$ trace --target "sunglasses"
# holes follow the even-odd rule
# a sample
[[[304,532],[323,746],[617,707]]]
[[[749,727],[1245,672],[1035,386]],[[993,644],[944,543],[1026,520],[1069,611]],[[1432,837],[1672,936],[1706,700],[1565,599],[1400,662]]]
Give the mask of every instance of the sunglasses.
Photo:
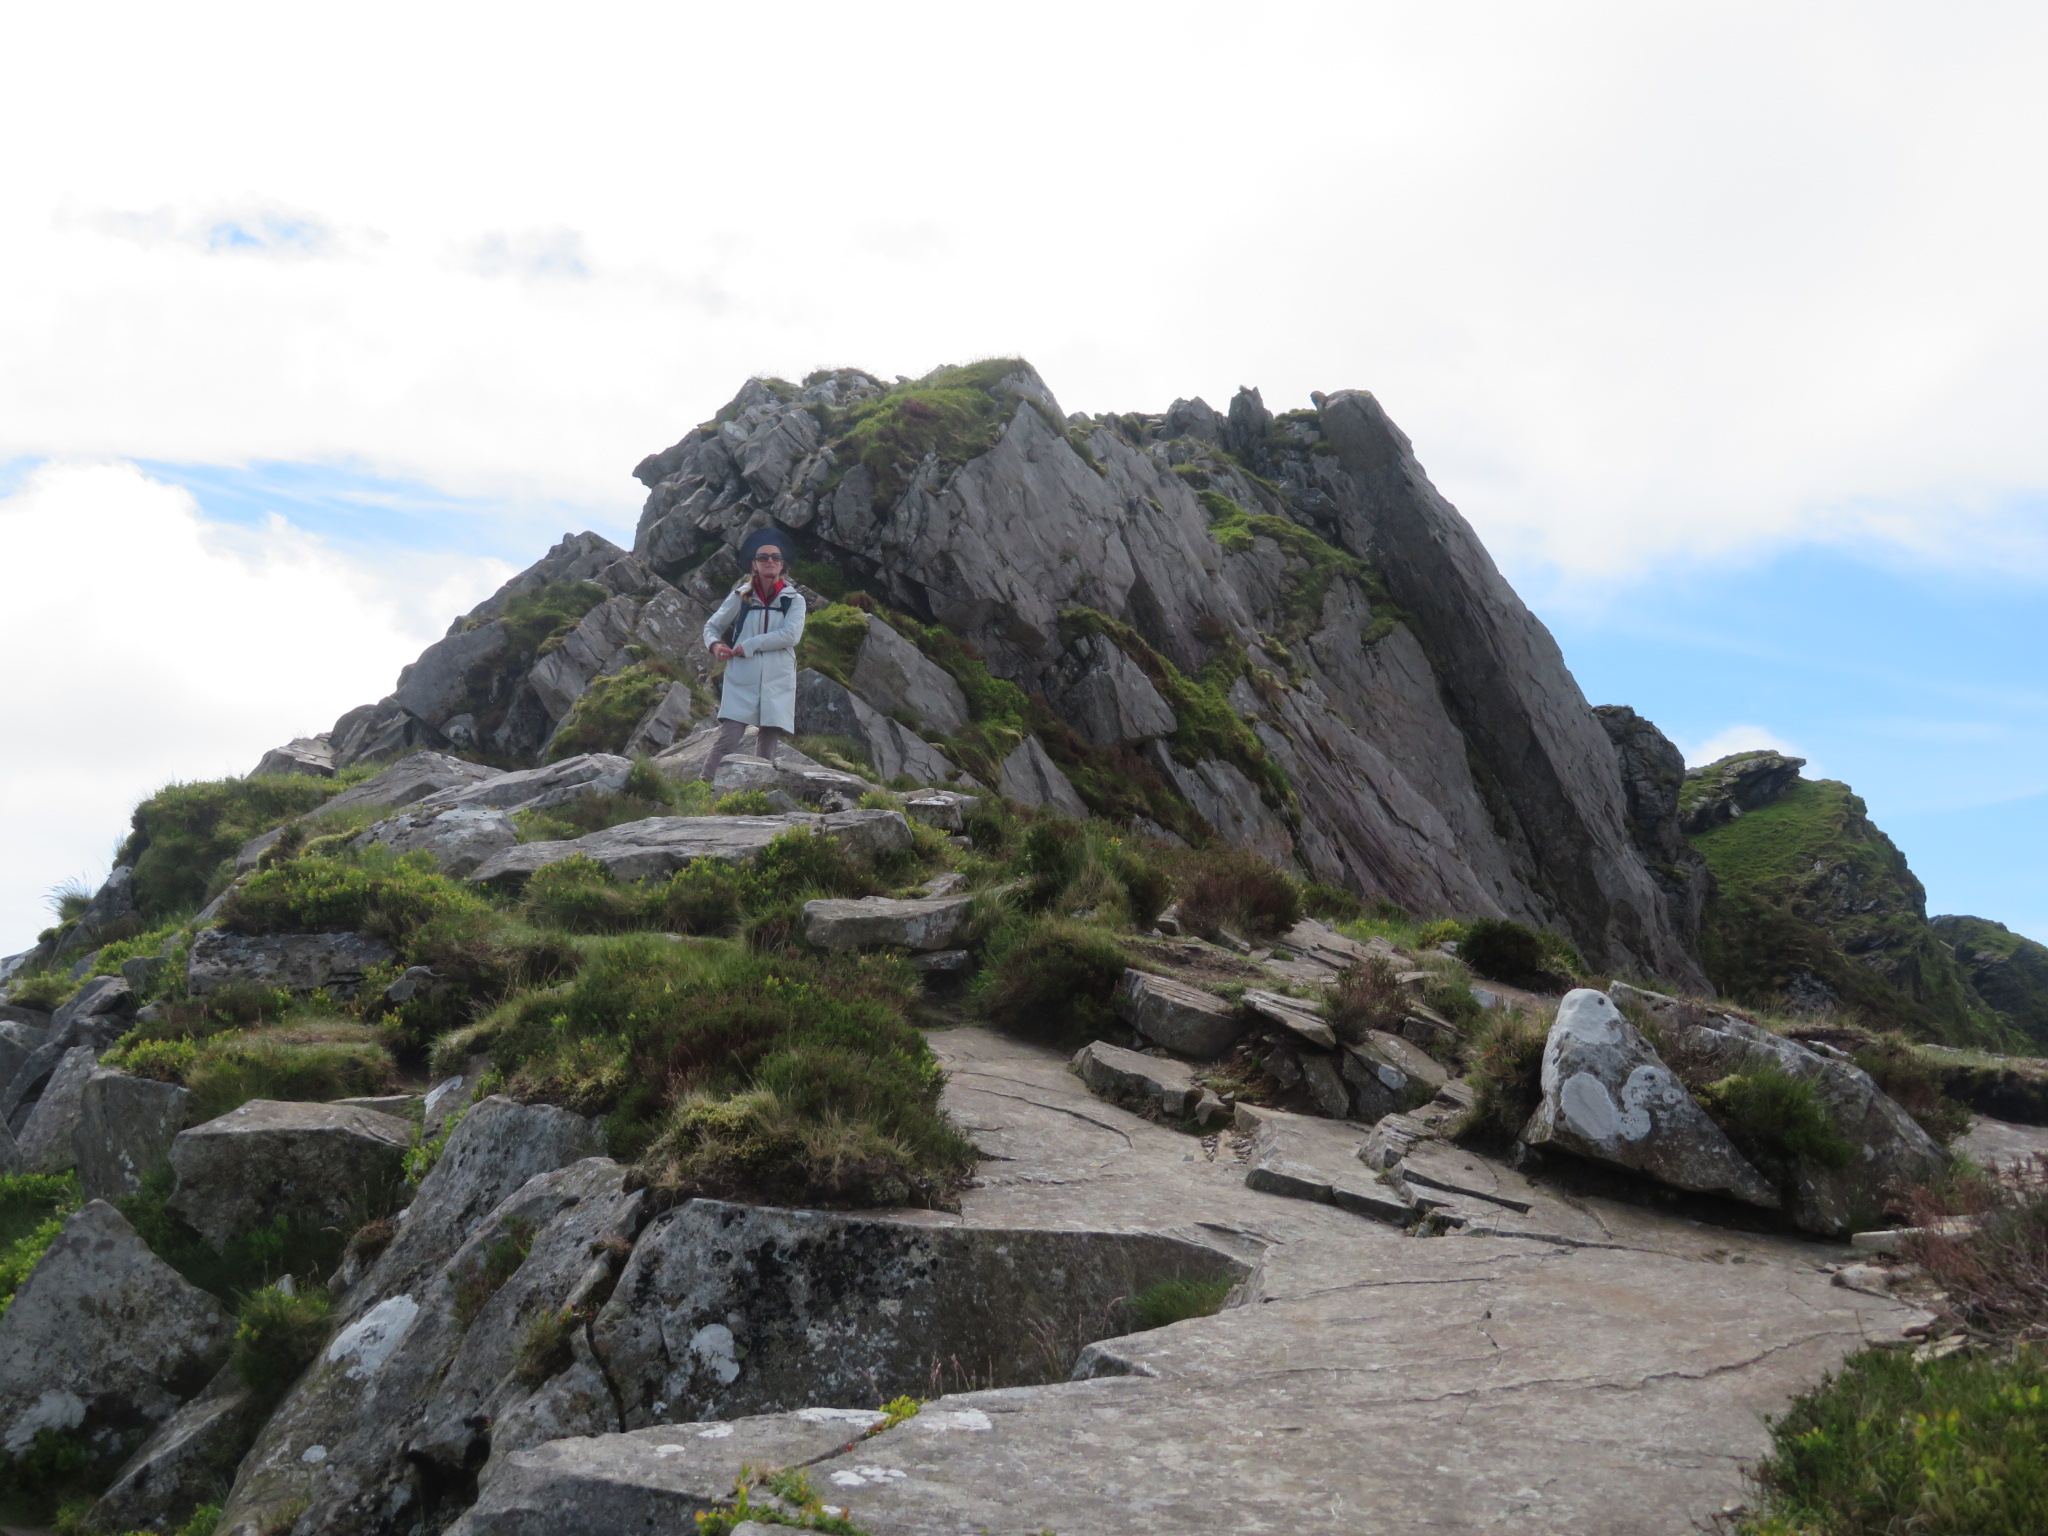
[[[762,553],[753,557],[753,563],[783,563],[784,557],[778,554],[770,554]]]

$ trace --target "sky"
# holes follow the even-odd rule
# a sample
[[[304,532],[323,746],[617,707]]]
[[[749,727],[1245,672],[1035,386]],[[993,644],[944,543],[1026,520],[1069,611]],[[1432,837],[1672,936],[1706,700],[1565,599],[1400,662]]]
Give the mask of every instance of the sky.
[[[1930,911],[1973,911],[2048,941],[2048,283],[2047,11],[2026,4],[1304,3],[1258,16],[1224,5],[434,5],[11,7],[0,18],[0,657],[0,955],[32,942],[53,886],[103,877],[133,801],[165,782],[247,771],[266,748],[377,697],[448,621],[571,529],[629,538],[641,493],[630,468],[715,410],[748,375],[852,364],[889,377],[988,354],[1028,356],[1071,411],[1151,410],[1256,384],[1274,409],[1306,404],[1310,389],[1373,389],[1558,640],[1592,702],[1630,702],[1697,759],[1773,744],[1854,785],[1928,885]]]

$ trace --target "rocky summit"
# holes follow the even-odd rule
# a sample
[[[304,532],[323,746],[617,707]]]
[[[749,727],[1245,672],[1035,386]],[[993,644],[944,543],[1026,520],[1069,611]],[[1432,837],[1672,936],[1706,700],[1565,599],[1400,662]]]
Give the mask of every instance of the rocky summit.
[[[244,778],[172,785],[137,806],[112,875],[0,970],[0,1517],[120,1536],[578,1536],[595,1531],[1097,1534],[1768,1531],[1778,1415],[1810,1413],[1832,1371],[1928,1370],[1997,1334],[1941,1256],[1995,1231],[2002,1175],[2048,1145],[2048,1063],[1993,1054],[2041,1037],[2039,948],[1980,918],[1927,918],[1918,882],[1851,792],[1769,752],[1695,769],[1634,709],[1587,704],[1557,649],[1370,393],[1343,390],[1275,415],[1254,390],[1153,415],[1069,416],[1029,365],[1002,358],[890,383],[853,369],[760,380],[634,470],[648,494],[632,546],[570,534],[329,729],[264,750]],[[703,638],[753,532],[773,527],[805,603],[791,739],[752,731],[714,763],[721,676]]]

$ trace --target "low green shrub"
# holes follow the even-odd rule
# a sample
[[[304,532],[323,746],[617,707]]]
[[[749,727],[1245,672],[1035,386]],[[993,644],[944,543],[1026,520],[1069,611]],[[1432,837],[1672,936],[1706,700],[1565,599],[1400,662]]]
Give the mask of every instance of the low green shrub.
[[[1324,1003],[1324,1014],[1341,1040],[1354,1044],[1362,1041],[1367,1031],[1397,1032],[1410,1006],[1410,992],[1399,982],[1394,966],[1383,957],[1374,956],[1341,970]]]
[[[315,809],[364,773],[334,778],[288,775],[171,784],[136,806],[131,818],[132,830],[118,857],[133,866],[133,894],[145,921],[200,907],[222,880],[222,867],[249,839]]]
[[[1207,1280],[1170,1279],[1159,1282],[1139,1293],[1130,1303],[1132,1327],[1139,1331],[1154,1329],[1192,1318],[1214,1315],[1220,1311],[1235,1283],[1229,1278]]]
[[[49,1175],[16,1173],[0,1175],[0,1317],[4,1315],[16,1291],[61,1232],[66,1219],[79,1208],[81,1202],[75,1174]]]
[[[375,846],[348,861],[304,856],[252,875],[230,895],[220,914],[220,926],[232,933],[252,935],[362,931],[406,951],[417,930],[442,917],[483,907],[482,899],[461,884],[437,874],[429,855],[417,853],[400,856]]]
[[[537,1230],[537,1223],[529,1217],[512,1216],[501,1219],[499,1233],[455,1283],[455,1313],[459,1326],[466,1330],[491,1299],[517,1272],[529,1255]]]
[[[47,1428],[36,1431],[27,1448],[17,1452],[0,1451],[0,1506],[10,1506],[10,1514],[39,1522],[50,1518],[66,1496],[89,1493],[93,1458],[86,1444],[70,1434]]]
[[[1458,949],[1458,958],[1479,975],[1514,986],[1540,990],[1553,988],[1570,978],[1558,976],[1552,968],[1551,951],[1540,933],[1524,925],[1507,920],[1480,918],[1466,924]]]
[[[985,967],[975,978],[969,995],[974,1006],[994,1026],[1023,1036],[1062,1044],[1095,1038],[1122,1037],[1129,1031],[1113,1012],[1110,999],[1130,961],[1114,936],[1103,928],[1065,918],[1046,916],[1007,923],[990,936],[985,951]]]
[[[585,753],[617,753],[624,748],[640,720],[658,705],[673,682],[669,668],[659,663],[639,662],[614,674],[594,678],[574,703],[546,747],[545,761],[554,762]]]
[[[2035,1536],[2048,1527],[2048,1369],[2038,1349],[2024,1347],[2009,1358],[1965,1352],[1923,1361],[1902,1350],[1869,1350],[1854,1356],[1770,1426],[1772,1452],[1753,1471],[1763,1507],[1736,1527],[1745,1536],[1887,1536],[1908,1531],[1926,1536]]]
[[[211,1119],[254,1099],[317,1102],[389,1092],[396,1086],[396,1068],[391,1053],[373,1028],[353,1021],[331,1020],[286,1024],[259,1030],[218,1034],[199,1040],[125,1042],[105,1058],[107,1065],[142,1076],[182,1084],[193,1094],[187,1113],[193,1124]]]
[[[1199,932],[1213,934],[1227,930],[1242,938],[1280,934],[1293,927],[1301,915],[1301,893],[1295,882],[1255,853],[1229,845],[1219,845],[1181,856],[1172,869],[1183,921]]]
[[[6,1000],[14,1006],[52,1012],[71,998],[83,984],[61,973],[45,972],[27,978],[15,984]]]
[[[533,1317],[522,1334],[515,1364],[515,1375],[526,1385],[536,1387],[567,1369],[573,1360],[572,1340],[584,1317],[574,1308],[544,1309]]]
[[[701,857],[676,872],[652,894],[651,905],[664,931],[693,935],[729,936],[738,930],[750,884],[744,874],[729,863]]]
[[[1854,1159],[1855,1150],[1820,1105],[1811,1083],[1794,1077],[1774,1062],[1760,1062],[1742,1072],[1723,1078],[1698,1091],[1696,1096],[1745,1157],[1774,1184],[1788,1190],[1801,1160],[1830,1169],[1846,1168]]]
[[[726,794],[715,802],[714,809],[716,814],[734,816],[761,816],[777,814],[777,810],[764,790],[756,788],[739,790]]]
[[[638,887],[620,887],[604,864],[580,854],[540,868],[529,879],[522,898],[522,911],[536,925],[559,928],[576,933],[616,933],[643,926],[645,902]]]
[[[323,1286],[288,1289],[269,1284],[250,1293],[239,1306],[230,1362],[245,1385],[267,1402],[279,1399],[325,1343],[332,1301]]]
[[[868,631],[869,614],[858,607],[844,603],[831,603],[809,614],[798,647],[797,663],[799,667],[813,669],[849,687],[855,662]],[[816,738],[801,738],[794,744],[814,760],[823,761],[817,752],[802,743]],[[851,754],[845,754],[841,761],[854,760]]]
[[[1356,893],[1315,880],[1302,885],[1301,896],[1302,909],[1309,915],[1335,924],[1357,921],[1363,916],[1363,906]]]
[[[1487,1014],[1470,1037],[1467,1081],[1474,1093],[1475,1105],[1458,1129],[1458,1138],[1486,1145],[1503,1145],[1516,1140],[1541,1100],[1541,1068],[1551,1017],[1503,1007]]]

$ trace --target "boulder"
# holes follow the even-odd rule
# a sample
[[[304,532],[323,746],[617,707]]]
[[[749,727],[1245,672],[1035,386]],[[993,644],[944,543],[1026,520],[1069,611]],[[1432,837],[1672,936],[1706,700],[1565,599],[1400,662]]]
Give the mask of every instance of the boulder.
[[[0,1021],[0,1090],[4,1090],[44,1042],[47,1035],[47,1028],[37,1028],[11,1021]]]
[[[217,1371],[225,1359],[234,1326],[232,1317],[217,1299],[189,1284],[155,1255],[113,1207],[95,1200],[73,1215],[18,1290],[0,1323],[0,1452],[19,1455],[43,1429],[65,1432],[84,1443],[95,1465],[110,1472]]]
[[[59,957],[95,948],[105,940],[131,931],[137,916],[133,887],[133,869],[126,865],[117,865],[97,890],[72,926],[57,942],[54,953]]]
[[[241,935],[209,928],[194,935],[187,958],[187,990],[195,996],[204,996],[230,980],[306,993],[324,989],[336,997],[350,997],[371,968],[392,964],[397,953],[385,942],[359,933]]]
[[[751,860],[781,834],[802,828],[833,838],[864,857],[907,850],[914,845],[907,820],[899,811],[852,810],[823,814],[801,812],[764,816],[660,817],[618,825],[574,840],[527,843],[498,853],[470,874],[471,881],[520,883],[539,868],[581,854],[602,863],[617,880],[629,880],[668,875],[699,858],[728,861]]]
[[[1344,1077],[1352,1089],[1356,1118],[1371,1123],[1388,1114],[1405,1112],[1431,1100],[1450,1077],[1446,1069],[1417,1046],[1399,1036],[1381,1031],[1365,1031],[1359,1041],[1346,1044],[1340,1066]]]
[[[1638,1001],[1656,1016],[1670,1048],[1704,1077],[1720,1078],[1769,1062],[1812,1087],[1817,1102],[1857,1153],[1849,1166],[1833,1170],[1803,1158],[1795,1169],[1786,1207],[1795,1222],[1806,1230],[1837,1237],[1875,1224],[1890,1204],[1892,1190],[1935,1179],[1949,1165],[1949,1154],[1863,1071],[1847,1061],[1831,1058],[1738,1017],[1617,982],[1613,994]]]
[[[1314,1013],[1312,1005],[1297,999],[1259,989],[1248,989],[1240,999],[1241,1005],[1263,1020],[1289,1032],[1302,1042],[1326,1051],[1336,1051],[1338,1043],[1337,1038],[1329,1024]]]
[[[1209,1246],[1151,1233],[922,1225],[864,1214],[788,1210],[697,1199],[657,1216],[642,1235],[591,1331],[596,1353],[616,1385],[625,1428],[667,1420],[723,1418],[817,1404],[867,1405],[928,1383],[935,1362],[972,1359],[977,1375],[997,1383],[1044,1379],[1049,1362],[1065,1374],[1071,1355],[1048,1362],[1047,1330],[1102,1326],[1124,1300],[1167,1278],[1243,1280],[1249,1269]]]
[[[1134,1108],[1155,1108],[1170,1119],[1179,1119],[1190,1113],[1203,1091],[1194,1080],[1191,1066],[1169,1058],[1151,1056],[1096,1041],[1082,1047],[1072,1060],[1072,1067],[1091,1091],[1108,1100]]]
[[[519,830],[504,810],[470,804],[446,809],[432,805],[372,824],[352,842],[356,849],[382,844],[400,853],[426,851],[442,874],[457,878],[467,875],[493,855],[519,843]]]
[[[966,818],[980,802],[976,796],[945,790],[928,790],[906,795],[901,808],[910,819],[924,823],[945,832],[957,834],[964,832]]]
[[[903,775],[919,783],[947,783],[958,774],[954,764],[909,729],[826,675],[807,668],[799,672],[796,703],[796,728],[801,735],[841,736],[851,740],[869,763],[877,779],[888,783]]]
[[[338,1533],[383,1531],[391,1511],[404,1509],[437,1524],[453,1512],[434,1500],[475,1469],[459,1467],[453,1484],[426,1474],[407,1446],[423,1430],[432,1443],[463,1448],[490,1425],[464,1422],[474,1406],[514,1401],[520,1389],[506,1379],[524,1341],[525,1325],[542,1310],[558,1310],[610,1276],[610,1248],[629,1231],[639,1196],[622,1193],[623,1170],[600,1157],[602,1135],[596,1124],[565,1111],[492,1097],[473,1108],[456,1127],[384,1252],[342,1290],[329,1345],[293,1386],[240,1465],[218,1529],[222,1536],[252,1536],[303,1521],[299,1529]],[[432,1426],[425,1412],[438,1390],[463,1383],[465,1391]]]
[[[89,1046],[77,1046],[65,1053],[19,1127],[16,1158],[22,1171],[49,1173],[72,1168],[76,1161],[75,1135],[81,1118],[85,1085],[96,1069],[97,1052]]]
[[[1521,1136],[1531,1146],[1553,1146],[1580,1156],[1633,1170],[1678,1189],[1728,1195],[1751,1204],[1773,1208],[1781,1204],[1777,1193],[1748,1162],[1604,993],[1579,987],[1566,994],[1549,1033],[1542,1062],[1542,1099]]]
[[[138,1006],[131,987],[124,977],[102,976],[91,978],[52,1015],[46,1045],[90,1044],[105,1049],[126,1032]]]
[[[449,794],[501,775],[501,770],[433,751],[419,751],[408,755],[375,776],[339,794],[320,807],[322,814],[364,808],[375,810],[409,805],[428,797]]]
[[[169,1154],[178,1182],[169,1207],[219,1250],[230,1240],[284,1214],[297,1224],[354,1228],[382,1209],[403,1176],[405,1154],[413,1142],[413,1126],[397,1117],[342,1105],[253,1100],[219,1117],[177,1134]]]
[[[691,723],[694,711],[694,700],[690,689],[682,683],[672,683],[666,686],[660,699],[638,722],[622,748],[623,755],[629,757],[662,752],[672,745]]]
[[[472,686],[472,674],[488,666],[509,644],[509,627],[501,621],[455,632],[428,646],[415,661],[402,669],[391,701],[406,712],[434,727],[471,706],[467,702]]]
[[[619,793],[632,768],[632,760],[626,757],[604,753],[587,753],[566,758],[539,768],[510,772],[455,790],[426,797],[427,805],[451,807],[484,807],[505,810],[541,810],[587,796]]]
[[[1687,788],[1682,798],[1682,832],[1696,836],[1774,801],[1797,780],[1806,761],[1767,749],[1732,755],[1705,767],[1686,771]]]
[[[1172,735],[1179,727],[1173,710],[1144,671],[1113,642],[1097,634],[1077,636],[1063,656],[1053,701],[1064,719],[1095,746],[1110,747]]]
[[[998,789],[1006,797],[1026,804],[1050,809],[1078,820],[1087,818],[1088,810],[1072,783],[1051,759],[1035,736],[1027,735],[999,766]]]
[[[1113,1009],[1141,1034],[1172,1051],[1206,1061],[1228,1054],[1247,1029],[1237,1011],[1214,995],[1184,983],[1132,969],[1126,969],[1113,997]]]
[[[973,897],[959,896],[908,899],[881,897],[812,900],[803,905],[804,934],[810,943],[824,949],[853,949],[891,946],[916,951],[941,951],[954,947],[970,916]]]
[[[91,1507],[84,1524],[89,1531],[163,1530],[215,1495],[217,1489],[232,1478],[236,1466],[254,1438],[268,1404],[249,1388],[231,1365],[221,1369],[203,1391],[161,1424],[120,1468],[112,1484]]]
[[[72,1140],[83,1197],[114,1202],[138,1191],[146,1175],[167,1160],[173,1141],[184,1125],[191,1093],[181,1086],[96,1067],[83,1084],[79,1120]]]
[[[320,736],[296,738],[285,745],[268,751],[251,772],[250,776],[297,775],[332,778],[336,771],[331,735]]]
[[[966,697],[955,679],[927,657],[914,644],[878,618],[870,617],[865,638],[858,652],[850,679],[851,691],[882,714],[914,725],[917,730],[950,736],[965,728],[971,718]]]
[[[376,704],[360,706],[340,716],[330,732],[337,769],[396,759],[425,750],[434,751],[451,744],[447,737],[388,698]]]

